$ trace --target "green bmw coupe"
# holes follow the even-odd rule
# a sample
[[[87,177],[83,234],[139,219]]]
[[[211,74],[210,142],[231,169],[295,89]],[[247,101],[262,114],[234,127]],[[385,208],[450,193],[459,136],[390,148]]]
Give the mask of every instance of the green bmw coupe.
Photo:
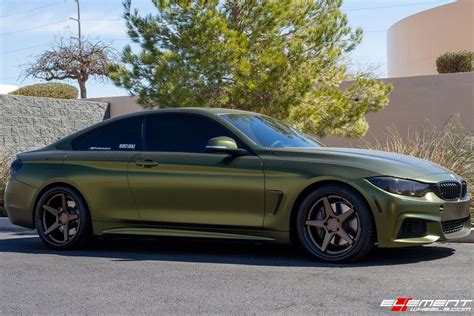
[[[299,244],[315,258],[330,262],[352,261],[363,257],[374,247],[400,247],[426,244],[442,240],[466,236],[470,231],[469,209],[470,203],[466,182],[452,172],[430,162],[411,157],[376,151],[325,147],[314,139],[270,117],[249,112],[224,109],[182,108],[144,111],[108,120],[80,131],[42,149],[18,154],[11,166],[11,175],[5,192],[5,203],[9,218],[13,224],[36,229],[43,242],[54,250],[70,249],[82,246],[93,236],[124,235],[193,237],[256,240]]]

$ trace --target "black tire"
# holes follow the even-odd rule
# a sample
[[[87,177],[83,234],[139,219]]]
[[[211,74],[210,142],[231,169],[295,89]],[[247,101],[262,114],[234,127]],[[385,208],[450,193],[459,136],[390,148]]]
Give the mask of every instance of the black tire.
[[[297,213],[296,228],[299,241],[302,247],[311,255],[321,261],[335,263],[352,262],[360,259],[367,255],[373,248],[376,240],[375,224],[370,210],[365,200],[354,190],[345,186],[332,184],[318,188],[308,195],[301,204]],[[330,208],[326,211],[328,204]]]
[[[43,193],[38,201],[35,211],[35,225],[40,238],[47,247],[56,250],[65,250],[78,249],[86,245],[92,236],[92,228],[90,216],[88,208],[82,196],[75,190],[67,186],[56,186]],[[64,204],[67,208],[64,212]],[[65,204],[63,198],[67,201]]]

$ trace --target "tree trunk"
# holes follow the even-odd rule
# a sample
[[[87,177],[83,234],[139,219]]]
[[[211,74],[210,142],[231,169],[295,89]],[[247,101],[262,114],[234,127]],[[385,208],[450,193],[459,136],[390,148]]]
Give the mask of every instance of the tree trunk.
[[[80,98],[86,98],[87,96],[86,83],[86,81],[80,80],[78,80],[80,91]]]

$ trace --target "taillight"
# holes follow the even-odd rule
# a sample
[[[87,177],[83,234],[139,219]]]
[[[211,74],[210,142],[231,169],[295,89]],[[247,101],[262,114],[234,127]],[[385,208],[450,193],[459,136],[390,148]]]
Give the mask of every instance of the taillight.
[[[14,179],[23,165],[23,161],[22,163],[21,159],[16,159],[11,163],[10,170],[10,175],[11,179]]]

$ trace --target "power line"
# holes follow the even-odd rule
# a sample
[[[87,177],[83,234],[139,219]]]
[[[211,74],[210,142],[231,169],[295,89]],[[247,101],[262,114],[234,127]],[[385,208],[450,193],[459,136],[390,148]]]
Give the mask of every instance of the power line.
[[[120,21],[124,20],[122,18],[110,19],[100,19],[89,18],[85,19],[81,19],[84,21]]]
[[[43,27],[57,24],[62,23],[69,21],[69,19],[64,19],[66,20],[62,20],[46,24],[40,25],[33,27],[28,28],[15,31],[4,33],[0,34],[0,36],[4,36],[14,34],[21,32],[27,31]]]
[[[29,9],[27,10],[20,11],[5,15],[1,16],[0,17],[0,18],[4,18],[16,15],[41,9],[49,7],[54,6],[61,4],[63,4],[66,2],[57,2],[52,4],[38,7]]]
[[[346,9],[343,11],[357,11],[388,8],[403,7],[420,5],[440,3],[440,1],[433,1],[431,2],[423,2],[407,4],[390,5],[384,6]],[[62,23],[69,20],[59,20],[61,21],[54,22],[33,27],[15,31],[11,32],[5,33],[0,34],[0,36],[4,36],[17,33],[26,31],[51,25]],[[66,2],[59,2],[48,5],[17,12],[7,15],[1,16],[1,18],[23,13],[32,11],[65,3]],[[6,54],[22,51],[42,46],[48,45],[48,43],[44,43],[46,44],[41,44],[18,49],[10,50],[11,51],[0,52],[1,55]],[[88,19],[81,19],[87,21],[121,21],[124,20],[120,18],[104,19],[97,19],[92,18]],[[388,30],[368,30],[363,33],[374,33],[385,32]],[[113,39],[108,39],[113,41],[118,40],[118,41],[131,40],[128,38],[115,38]]]
[[[0,55],[13,53],[16,52],[27,50],[33,48],[35,48],[45,46],[51,44],[49,43],[42,43],[44,44],[40,44],[22,48],[12,50],[1,52],[0,51]],[[128,41],[132,39],[128,38],[102,38],[99,40],[108,41]],[[382,30],[363,30],[364,34],[367,33],[379,33],[389,31],[386,29]]]
[[[402,7],[415,6],[431,4],[437,4],[444,3],[441,1],[434,1],[430,2],[422,2],[407,4],[390,5],[384,6],[371,7],[357,8],[353,8],[343,9],[343,11],[361,11],[365,10],[382,9],[389,8]]]
[[[32,46],[16,49],[8,51],[0,52],[0,55],[12,53],[27,50],[33,48],[49,45],[49,43],[42,43],[44,44],[40,44]]]
[[[434,1],[430,2],[423,2],[408,4],[390,5],[386,6],[372,7],[345,9],[344,11],[355,11],[366,10],[379,9],[386,8],[401,7],[412,6],[428,4],[433,4],[440,3],[443,1]],[[67,3],[65,1],[63,2],[59,2],[47,5],[16,12],[9,14],[1,16],[0,17],[0,18],[4,18],[33,11],[58,5]],[[114,21],[123,20],[122,19],[115,19],[84,19],[82,20],[101,21]]]
[[[22,48],[15,49],[7,51],[0,52],[0,55],[8,54],[21,51],[28,50],[34,48],[50,45],[52,43],[42,43],[44,44],[40,44],[26,47]],[[99,40],[108,41],[127,41],[131,39],[129,38],[103,38]]]

